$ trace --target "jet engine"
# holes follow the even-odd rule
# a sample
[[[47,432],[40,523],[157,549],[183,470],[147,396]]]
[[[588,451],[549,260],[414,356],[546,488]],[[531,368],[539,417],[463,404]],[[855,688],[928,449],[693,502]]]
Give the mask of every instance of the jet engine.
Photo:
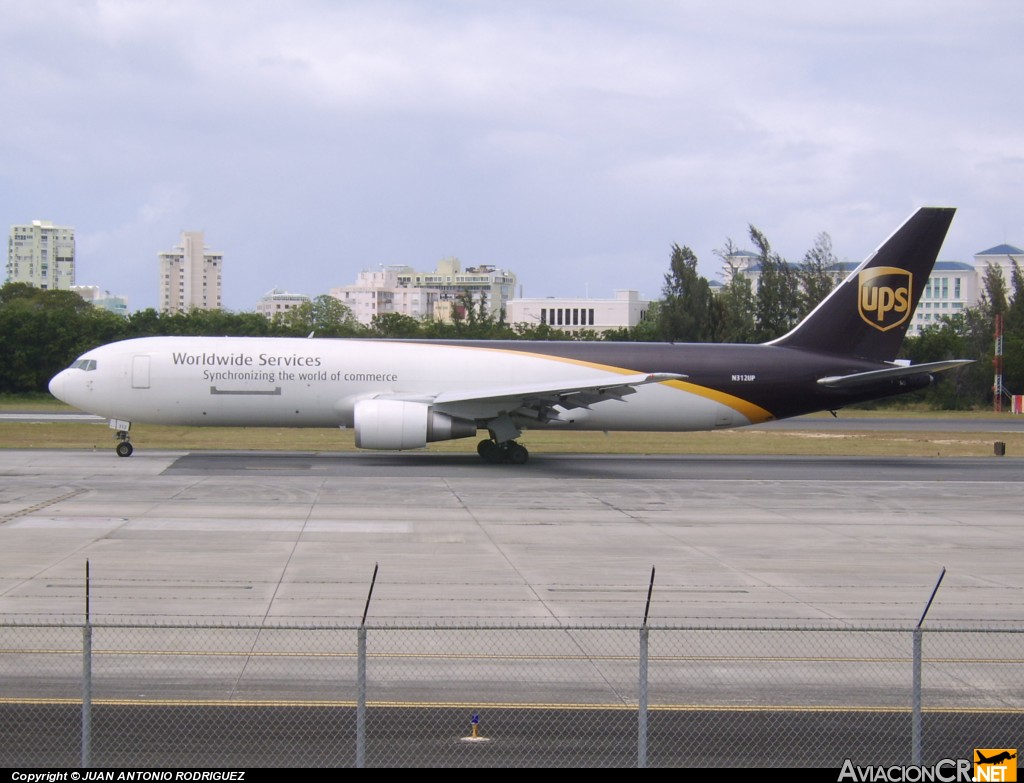
[[[360,448],[397,450],[422,448],[426,443],[475,436],[478,429],[474,421],[456,417],[433,410],[427,404],[407,401],[370,399],[357,402],[354,411],[355,445]]]

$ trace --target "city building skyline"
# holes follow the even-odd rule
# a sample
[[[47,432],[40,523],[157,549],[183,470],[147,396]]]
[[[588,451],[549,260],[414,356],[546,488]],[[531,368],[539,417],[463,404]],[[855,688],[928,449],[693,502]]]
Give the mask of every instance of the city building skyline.
[[[506,323],[546,324],[569,332],[631,328],[639,322],[636,312],[646,313],[651,300],[630,289],[617,289],[613,299],[560,297],[513,297],[518,277],[512,272],[488,264],[463,268],[458,258],[451,257],[440,260],[432,272],[417,271],[412,265],[395,265],[358,273],[354,284],[330,288],[327,294],[343,301],[360,323],[369,325],[375,315],[396,313],[423,320],[449,321],[468,293],[473,304],[497,319],[504,309]],[[10,227],[6,282],[23,282],[45,290],[76,290],[86,301],[125,316],[129,313],[127,299],[96,285],[78,287],[74,228],[40,219]],[[1010,291],[1015,265],[1024,265],[1024,250],[1004,242],[975,254],[970,262],[939,260],[935,265],[907,332],[913,336],[948,316],[978,305],[984,293],[984,278],[991,265],[1000,270]],[[170,312],[221,308],[223,254],[209,251],[202,231],[184,231],[173,250],[159,252],[161,311]],[[311,295],[273,288],[253,306],[254,311],[270,319],[311,300]],[[759,275],[758,254],[740,249],[724,260],[722,274],[727,282],[732,274],[741,273],[751,279],[755,292]],[[833,279],[838,283],[858,264],[844,260],[833,265]],[[633,301],[623,305],[622,295],[630,290]],[[720,288],[722,283],[712,280],[712,288]]]

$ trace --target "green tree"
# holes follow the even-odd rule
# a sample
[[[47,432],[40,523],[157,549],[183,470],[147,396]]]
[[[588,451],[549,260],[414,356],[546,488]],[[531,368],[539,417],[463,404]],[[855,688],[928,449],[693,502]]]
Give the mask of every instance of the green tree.
[[[463,323],[466,328],[467,336],[472,336],[478,338],[487,338],[495,323],[495,319],[488,308],[485,298],[481,296],[475,300],[470,290],[465,290],[457,298],[458,305],[456,309],[464,315]]]
[[[271,323],[263,316],[254,312],[237,313],[227,310],[194,308],[188,311],[171,314],[160,314],[157,319],[159,334],[191,336],[265,336],[271,332]]]
[[[751,239],[758,251],[760,271],[755,299],[755,338],[759,343],[774,339],[786,333],[796,322],[799,309],[799,287],[796,274],[783,257],[772,251],[767,238],[753,224],[749,228]]]
[[[127,327],[129,334],[133,337],[157,336],[165,334],[166,326],[163,321],[163,314],[152,308],[148,308],[128,315]]]
[[[1011,275],[1012,297],[1007,301],[1005,309],[1004,328],[1007,332],[1024,332],[1024,274],[1019,265],[1015,263]]]
[[[796,316],[798,320],[810,313],[835,287],[834,270],[839,261],[833,253],[830,235],[824,232],[819,234],[813,247],[808,250],[796,272],[798,288],[797,309]]]
[[[975,351],[971,356],[995,358],[995,331],[996,317],[1001,315],[1003,338],[1002,344],[1003,388],[1005,393],[1016,394],[1024,392],[1024,275],[1018,265],[1014,264],[1008,282],[1001,268],[990,263],[983,276],[982,293],[979,304],[964,314],[970,329],[971,348]],[[994,387],[994,372],[990,372],[987,403],[991,404]]]
[[[714,313],[710,283],[697,272],[698,257],[690,248],[673,244],[669,272],[665,274],[662,299],[657,311],[658,336],[665,341],[700,342],[711,340],[715,332]]]
[[[38,299],[42,291],[36,287],[30,284],[22,282],[6,282],[0,289],[0,307],[22,300],[32,301]],[[87,304],[81,297],[77,297],[83,304]]]
[[[1024,393],[1024,273],[1015,262],[1011,276],[1012,298],[1008,301],[1003,321],[1004,347],[1003,365],[1004,371],[1004,389],[1011,394]]]
[[[126,337],[126,322],[122,317],[103,309],[94,307],[72,291],[41,290],[19,283],[9,283],[0,288],[0,354],[4,357],[0,365],[0,392],[7,393],[41,392],[46,390],[50,378],[73,361],[77,356],[93,347]]]
[[[508,330],[507,339],[532,340],[571,340],[573,336],[562,330],[547,324],[532,324],[518,323],[512,325]]]
[[[964,358],[968,332],[968,321],[962,315],[942,318],[939,322],[925,327],[918,336],[905,340],[904,349],[915,364]],[[937,374],[935,384],[914,396],[926,402],[930,407],[947,410],[958,410],[976,408],[984,397],[984,381],[979,382],[976,364]]]
[[[273,333],[286,336],[347,337],[362,336],[366,330],[357,320],[348,306],[336,298],[329,295],[319,295],[309,302],[305,302],[297,307],[290,310],[273,321]]]
[[[720,311],[719,326],[717,341],[732,343],[748,343],[756,341],[756,332],[754,318],[755,301],[751,281],[746,275],[739,274],[734,276],[721,290],[717,298],[717,305]]]
[[[737,264],[738,250],[731,239],[727,239],[723,247],[715,250],[715,254],[722,260],[727,281],[716,296],[716,306],[719,312],[718,325],[715,341],[733,343],[749,343],[755,340],[755,327],[754,318],[755,302],[751,280]]]
[[[522,332],[509,326],[504,319],[504,310],[497,317],[491,312],[484,297],[475,298],[470,290],[464,290],[458,294],[452,304],[450,322],[432,322],[431,332],[438,338],[473,339],[520,339]]]
[[[661,301],[654,301],[649,303],[646,313],[639,323],[632,327],[623,327],[606,330],[599,335],[598,339],[611,342],[661,342],[659,328],[659,313],[661,306]]]
[[[980,306],[987,311],[989,315],[1003,314],[1007,311],[1009,294],[1007,283],[999,266],[989,263],[984,273]]]
[[[372,318],[369,331],[374,336],[393,338],[415,338],[423,336],[424,328],[424,323],[417,319],[407,315],[396,313],[377,314]]]
[[[630,330],[632,341],[643,342],[653,342],[658,340],[658,326],[659,314],[663,303],[659,300],[649,302],[648,308],[639,323]]]

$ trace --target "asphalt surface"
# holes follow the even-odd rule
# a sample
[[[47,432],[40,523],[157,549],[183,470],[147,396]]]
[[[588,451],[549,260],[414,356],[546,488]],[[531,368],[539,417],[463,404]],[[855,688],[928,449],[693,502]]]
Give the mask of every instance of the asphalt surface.
[[[661,622],[711,619],[907,620],[918,617],[943,567],[947,573],[931,619],[1016,621],[1024,615],[1021,520],[1024,462],[1019,457],[947,459],[535,455],[526,466],[489,465],[470,455],[413,453],[143,452],[125,460],[105,451],[0,451],[0,615],[74,615],[80,613],[85,560],[103,583],[92,592],[93,612],[105,617],[359,618],[375,565],[386,588],[373,599],[370,617],[527,619],[539,621],[638,620],[643,615],[650,570],[658,568],[650,615]],[[308,584],[331,586],[311,595]]]
[[[352,680],[344,675],[337,693],[320,671],[322,652],[293,653],[315,637],[308,624],[356,628],[366,610],[378,701],[383,687],[393,711],[372,710],[369,766],[633,766],[636,712],[608,709],[635,688],[636,630],[647,612],[654,639],[693,639],[691,628],[727,629],[740,654],[658,654],[650,764],[668,766],[833,766],[854,751],[867,761],[907,761],[908,635],[935,591],[924,627],[967,629],[945,653],[929,640],[929,656],[950,670],[927,668],[927,752],[938,758],[1019,739],[1024,689],[1019,674],[1024,593],[1022,517],[1024,460],[1015,457],[882,459],[535,455],[526,466],[494,466],[462,454],[146,452],[122,460],[109,451],[0,451],[0,620],[7,624],[0,664],[0,760],[10,766],[76,764],[75,700],[81,693],[80,631],[73,624],[56,643],[46,624],[83,621],[86,560],[90,570],[89,607],[101,650],[95,760],[108,764],[351,765]],[[456,627],[455,658],[428,655],[437,638],[391,636],[406,627]],[[242,630],[164,639],[160,626],[250,628],[278,653],[262,657]],[[465,747],[468,704],[482,704],[493,745]],[[512,628],[468,660],[465,627]],[[533,636],[553,633],[575,652],[552,659]],[[894,629],[898,635],[831,633],[850,628]],[[726,702],[743,710],[702,712],[701,705]],[[539,701],[561,705],[552,711],[514,706]],[[394,639],[394,655],[380,657],[381,639]],[[266,633],[296,626],[296,640]],[[820,647],[799,647],[820,629]],[[183,674],[171,664],[180,655],[189,663]],[[625,652],[607,645],[622,636]],[[246,726],[243,740],[229,726]]]

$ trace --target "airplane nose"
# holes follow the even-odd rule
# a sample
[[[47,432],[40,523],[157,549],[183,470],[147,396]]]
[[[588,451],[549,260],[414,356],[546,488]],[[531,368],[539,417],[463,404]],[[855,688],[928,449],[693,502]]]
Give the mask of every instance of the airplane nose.
[[[62,371],[51,379],[48,385],[48,389],[53,396],[62,401],[66,401],[64,398],[64,389],[66,381],[66,371]]]

